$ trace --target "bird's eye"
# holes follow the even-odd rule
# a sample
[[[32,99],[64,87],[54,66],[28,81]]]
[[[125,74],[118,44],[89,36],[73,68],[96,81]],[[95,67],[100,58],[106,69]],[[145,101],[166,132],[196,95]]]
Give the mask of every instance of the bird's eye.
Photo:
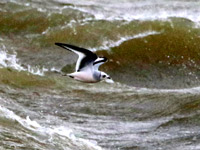
[[[107,76],[105,75],[101,76],[104,78]]]

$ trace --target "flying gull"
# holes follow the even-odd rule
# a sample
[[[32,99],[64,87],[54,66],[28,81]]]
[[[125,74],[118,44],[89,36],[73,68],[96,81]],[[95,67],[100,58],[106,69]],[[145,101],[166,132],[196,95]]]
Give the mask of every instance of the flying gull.
[[[94,83],[104,80],[107,82],[108,82],[112,83],[113,81],[110,77],[109,75],[108,75],[104,72],[98,70],[99,66],[108,61],[106,57],[99,57],[94,53],[89,50],[72,45],[68,44],[60,43],[55,43],[55,45],[57,45],[63,48],[78,54],[78,59],[76,63],[75,72],[68,74],[67,75],[72,78],[79,81],[89,83]]]

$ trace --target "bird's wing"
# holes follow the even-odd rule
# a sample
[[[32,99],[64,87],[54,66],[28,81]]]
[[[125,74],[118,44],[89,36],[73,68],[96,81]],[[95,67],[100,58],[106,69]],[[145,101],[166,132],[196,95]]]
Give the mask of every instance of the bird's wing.
[[[69,44],[59,43],[55,43],[55,45],[57,45],[68,50],[73,52],[77,54],[79,55],[77,56],[79,56],[77,61],[76,64],[76,71],[81,71],[83,68],[87,67],[91,64],[97,59],[97,55],[95,54],[89,50],[75,46]]]
[[[106,62],[107,62],[107,58],[105,57],[98,57],[93,63],[94,70],[98,70],[99,66]]]

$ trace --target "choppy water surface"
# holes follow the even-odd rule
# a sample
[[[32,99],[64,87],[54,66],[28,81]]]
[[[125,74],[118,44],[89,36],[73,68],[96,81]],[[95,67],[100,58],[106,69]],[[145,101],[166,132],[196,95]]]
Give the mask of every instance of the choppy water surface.
[[[68,150],[118,150],[130,150],[134,149],[147,150],[157,149],[190,150],[200,150],[200,129],[199,125],[200,92],[200,25],[200,2],[196,0],[187,1],[181,0],[174,1],[166,0],[153,1],[139,0],[122,0],[118,1],[96,0],[91,1],[81,0],[77,1],[63,0],[51,0],[47,1],[33,0],[29,1],[23,0],[1,0],[0,5],[0,149],[5,150],[9,149]],[[61,71],[68,74],[73,71],[76,56],[54,45],[55,42],[63,42],[77,45],[81,47],[89,48],[99,54],[109,58],[109,62],[99,68],[111,75],[115,83],[111,84],[103,82],[95,84],[83,84],[61,75]]]

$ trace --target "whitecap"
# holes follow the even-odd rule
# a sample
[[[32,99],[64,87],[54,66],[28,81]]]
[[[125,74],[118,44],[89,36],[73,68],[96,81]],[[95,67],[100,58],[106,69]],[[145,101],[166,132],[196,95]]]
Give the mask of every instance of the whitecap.
[[[99,146],[88,140],[76,137],[71,129],[63,126],[55,126],[47,127],[40,125],[37,121],[31,120],[29,116],[26,117],[26,119],[22,118],[6,108],[0,105],[0,116],[2,116],[8,119],[10,119],[16,121],[23,126],[23,127],[33,131],[37,133],[39,133],[45,136],[45,135],[49,138],[51,138],[48,140],[52,140],[52,137],[55,135],[59,135],[61,138],[62,136],[67,138],[73,143],[76,145],[85,147],[88,147],[88,149],[102,150],[103,149]]]
[[[102,46],[95,48],[88,48],[93,51],[102,50],[108,50],[113,47],[116,47],[122,44],[123,42],[128,41],[134,39],[147,37],[146,36],[154,35],[159,34],[162,32],[152,31],[148,31],[141,33],[131,36],[129,36],[119,37],[119,40],[113,41],[115,40],[108,40],[103,42]]]
[[[0,68],[10,68],[20,71],[26,71],[30,73],[35,75],[44,76],[46,71],[53,70],[57,70],[57,71],[59,70],[54,68],[54,67],[50,69],[48,69],[44,67],[33,66],[29,65],[25,66],[22,66],[19,59],[17,57],[17,53],[14,51],[11,53],[8,52],[5,46],[6,45],[2,45],[0,48]]]

